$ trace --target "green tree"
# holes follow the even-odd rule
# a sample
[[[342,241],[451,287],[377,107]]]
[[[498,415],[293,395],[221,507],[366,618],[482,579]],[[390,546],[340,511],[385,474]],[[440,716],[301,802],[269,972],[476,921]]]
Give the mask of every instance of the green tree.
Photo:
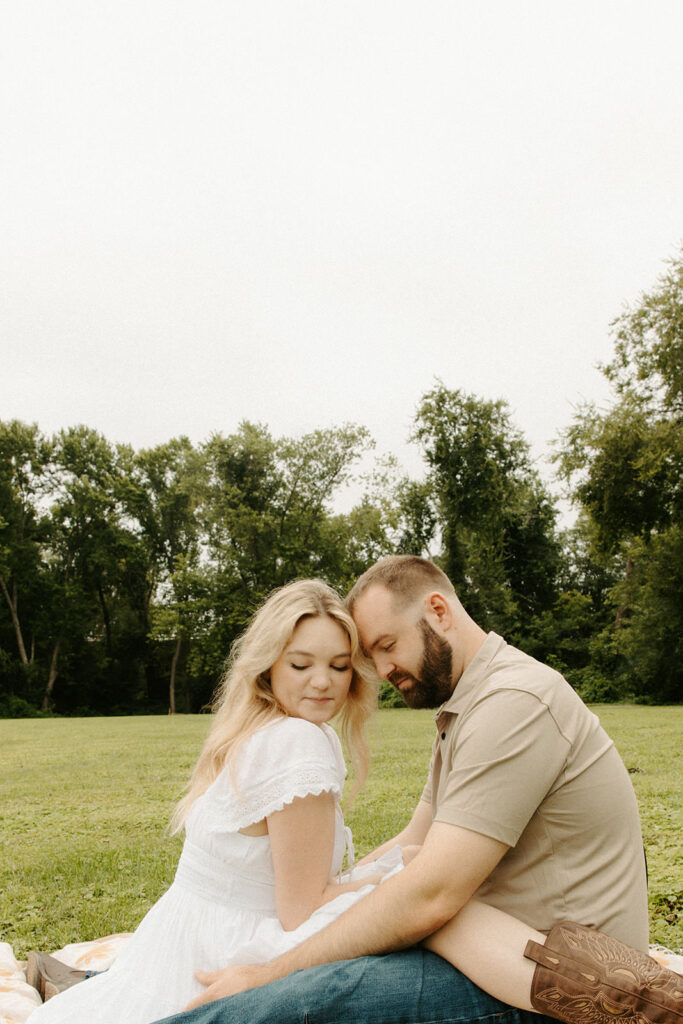
[[[614,386],[615,399],[605,412],[590,404],[582,407],[563,437],[564,446],[558,457],[559,469],[594,526],[595,550],[603,557],[611,556],[623,565],[623,578],[610,589],[615,615],[610,632],[603,635],[605,646],[611,645],[625,687],[646,698],[680,699],[683,675],[671,639],[683,635],[683,614],[680,601],[680,533],[683,521],[683,256],[679,254],[652,292],[641,296],[637,306],[627,308],[612,324],[616,355],[602,370]]]
[[[197,512],[201,502],[205,485],[205,474],[202,458],[187,437],[180,437],[153,448],[140,451],[133,457],[129,474],[124,486],[126,507],[139,523],[147,559],[147,582],[145,608],[148,632],[154,642],[172,637],[173,646],[168,685],[170,713],[176,713],[176,681],[183,645],[192,640],[194,615],[190,611],[194,589],[189,583],[199,574],[201,543],[200,523]],[[189,702],[186,689],[186,709]]]
[[[620,607],[624,601],[629,601],[629,614],[621,629],[616,632],[616,647],[625,662],[629,686],[640,699],[656,701],[680,701],[683,697],[683,616],[681,608],[681,595],[683,591],[683,526],[677,524],[652,536],[649,543],[640,538],[634,540],[628,548],[634,567],[630,580],[624,580],[615,587],[614,600]],[[627,588],[627,593],[622,596],[621,590]]]
[[[429,554],[429,547],[437,533],[438,519],[432,483],[428,481],[412,481],[401,473],[397,460],[392,456],[384,456],[376,460],[371,470],[362,476],[364,490],[361,498],[348,513],[332,516],[325,527],[328,537],[322,541],[328,577],[341,593],[345,593],[368,567],[382,557],[395,553]]]
[[[22,624],[20,598],[36,591],[41,561],[41,545],[44,533],[39,504],[46,487],[46,465],[49,458],[49,444],[41,435],[36,425],[29,426],[15,420],[0,422],[0,589],[10,616],[20,662],[26,667],[34,658],[33,642],[27,650],[26,623]]]
[[[530,617],[551,606],[556,597],[559,566],[559,546],[555,531],[555,509],[531,463],[528,444],[512,423],[505,401],[489,401],[438,385],[423,397],[418,407],[414,438],[422,444],[438,506],[439,523],[443,546],[443,566],[472,614],[484,625],[493,627],[520,641]]]
[[[122,497],[127,452],[115,448],[101,434],[82,425],[59,432],[55,437],[52,464],[53,479],[48,562],[54,595],[52,659],[55,671],[50,673],[43,703],[51,702],[58,660],[64,652],[73,670],[68,680],[69,700],[103,710],[127,706],[140,698],[140,638],[144,643],[144,632],[140,632],[139,612],[145,577],[144,563],[136,530],[126,518]]]
[[[151,610],[150,636],[158,643],[171,639],[173,648],[171,659],[169,683],[169,711],[172,715],[176,709],[176,687],[182,652],[185,657],[184,685],[185,697],[185,713],[193,711],[193,690],[202,695],[202,684],[207,674],[213,675],[222,656],[212,651],[210,642],[215,630],[215,575],[211,568],[200,564],[192,551],[189,555],[179,554],[175,559],[173,572],[169,578],[168,585],[153,604]],[[206,703],[200,695],[200,704]]]
[[[372,443],[365,429],[348,425],[340,428],[315,431],[296,439],[274,438],[264,426],[244,422],[234,435],[212,437],[202,448],[208,479],[200,512],[203,526],[204,551],[215,585],[212,629],[208,629],[205,615],[201,640],[195,658],[216,675],[234,637],[242,630],[251,613],[269,591],[295,577],[319,576],[338,586],[347,561],[339,558],[337,543],[341,536],[348,537],[343,518],[333,517],[332,502],[336,492],[350,479],[354,464]]]
[[[436,537],[438,529],[438,514],[433,484],[430,480],[414,481],[404,478],[396,490],[396,498],[399,527],[399,534],[396,546],[396,553],[428,556],[430,548]]]
[[[44,509],[49,491],[48,468],[51,450],[50,443],[35,426],[14,421],[0,421],[0,704],[8,708],[9,704],[20,710],[34,705],[47,677],[44,655],[43,617],[46,600],[46,578],[44,556],[47,527]]]

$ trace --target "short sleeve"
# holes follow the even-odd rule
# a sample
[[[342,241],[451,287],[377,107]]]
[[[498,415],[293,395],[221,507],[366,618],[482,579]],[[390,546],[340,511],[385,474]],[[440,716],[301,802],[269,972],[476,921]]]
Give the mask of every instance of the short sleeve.
[[[438,747],[438,740],[435,740],[432,747],[432,753],[429,766],[427,779],[421,795],[420,800],[431,805],[434,801],[433,796],[433,780],[434,762]]]
[[[331,743],[324,731],[317,726],[302,719],[285,718],[259,730],[245,741],[238,753],[233,772],[228,766],[222,774],[220,782],[220,795],[225,826],[236,830],[250,825],[279,810],[297,798],[331,792],[336,800],[340,799],[344,782],[344,776]]]
[[[533,815],[565,767],[569,744],[558,728],[547,706],[535,696],[523,691],[504,689],[487,696],[470,710],[458,730],[457,742],[451,753],[451,763],[442,765],[442,773],[446,774],[445,785],[440,786],[436,820],[464,827],[496,839],[511,847],[515,845]]]

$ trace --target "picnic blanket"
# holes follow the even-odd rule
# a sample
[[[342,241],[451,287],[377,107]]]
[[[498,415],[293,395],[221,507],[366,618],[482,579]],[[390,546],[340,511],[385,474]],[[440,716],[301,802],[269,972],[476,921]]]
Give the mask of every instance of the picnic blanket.
[[[25,963],[17,961],[9,944],[0,942],[0,1024],[24,1024],[36,1007],[42,1003],[37,991],[26,983]],[[105,970],[110,967],[130,937],[131,933],[122,933],[87,942],[67,945],[51,954],[68,966],[81,970]],[[683,956],[653,945],[649,953],[666,966],[683,975]]]
[[[16,960],[11,946],[7,943],[0,943],[0,1024],[24,1024],[32,1012],[42,1001],[37,991],[26,983],[25,963]],[[92,941],[67,945],[51,954],[68,966],[81,970],[103,971],[109,968],[123,948],[132,933],[120,933]]]

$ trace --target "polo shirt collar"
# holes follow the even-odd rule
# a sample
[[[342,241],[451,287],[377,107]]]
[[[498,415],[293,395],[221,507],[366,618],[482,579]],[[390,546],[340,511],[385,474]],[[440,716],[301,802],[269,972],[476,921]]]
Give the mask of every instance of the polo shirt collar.
[[[434,717],[438,718],[442,713],[458,714],[473,694],[490,663],[506,644],[506,641],[494,632],[489,632],[482,645],[459,679],[450,698],[437,710]]]

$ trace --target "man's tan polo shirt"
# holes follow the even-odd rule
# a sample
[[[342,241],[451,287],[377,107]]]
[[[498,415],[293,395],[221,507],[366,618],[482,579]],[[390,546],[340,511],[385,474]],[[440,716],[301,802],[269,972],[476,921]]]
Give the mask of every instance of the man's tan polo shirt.
[[[646,949],[648,940],[646,879],[638,808],[629,776],[611,739],[562,676],[490,633],[458,682],[451,698],[436,713],[437,734],[424,799],[433,804],[433,820],[461,826],[501,841],[511,847],[476,896],[545,932],[557,921],[569,919],[601,929],[639,949]]]

